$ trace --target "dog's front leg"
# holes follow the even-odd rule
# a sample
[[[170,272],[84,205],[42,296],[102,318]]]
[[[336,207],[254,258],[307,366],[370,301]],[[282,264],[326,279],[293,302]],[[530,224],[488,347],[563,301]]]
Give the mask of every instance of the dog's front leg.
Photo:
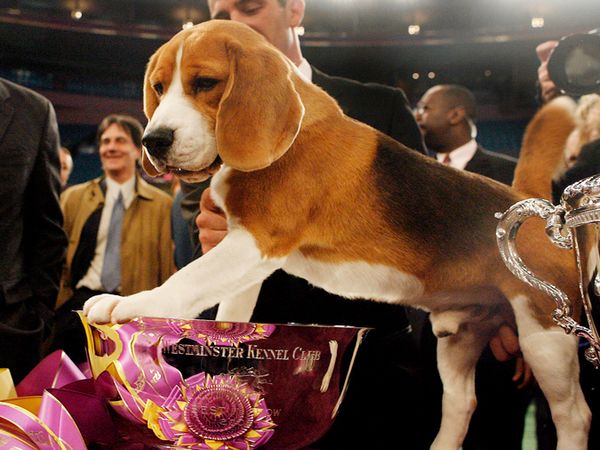
[[[237,229],[229,232],[225,239],[210,252],[178,271],[161,286],[151,290],[138,293],[127,297],[105,294],[93,297],[84,304],[84,312],[90,321],[99,323],[114,322],[123,322],[139,316],[193,318],[203,311],[222,301],[232,301],[229,299],[240,299],[242,293],[259,284],[274,271],[283,265],[284,258],[265,258],[257,247],[253,235],[242,229]]]
[[[257,302],[260,291],[262,286],[262,282],[255,284],[238,295],[222,301],[219,303],[216,318],[216,320],[222,321],[243,322],[249,322]]]

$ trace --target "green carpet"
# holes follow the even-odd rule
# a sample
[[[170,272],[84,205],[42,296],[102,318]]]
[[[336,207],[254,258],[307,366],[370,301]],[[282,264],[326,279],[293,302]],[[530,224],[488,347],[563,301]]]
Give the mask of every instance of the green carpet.
[[[524,433],[523,437],[522,450],[537,450],[537,442],[535,430],[536,426],[535,419],[535,405],[533,401],[529,407],[526,414],[525,421],[525,426]]]

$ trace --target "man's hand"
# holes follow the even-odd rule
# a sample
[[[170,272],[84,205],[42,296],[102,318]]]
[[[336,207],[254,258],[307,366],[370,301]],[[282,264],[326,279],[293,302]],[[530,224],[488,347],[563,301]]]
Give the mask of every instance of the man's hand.
[[[512,378],[513,382],[518,383],[517,386],[520,389],[529,385],[533,379],[533,375],[531,369],[521,356],[518,338],[513,329],[507,325],[502,325],[499,329],[497,334],[489,341],[490,348],[496,359],[501,362],[505,362],[516,357],[516,361],[515,372]]]
[[[203,254],[208,252],[224,239],[228,232],[227,223],[224,212],[215,204],[210,194],[210,187],[203,191],[200,201],[200,213],[196,218],[196,224],[199,230],[199,239]]]
[[[537,46],[536,51],[538,58],[541,64],[538,69],[538,79],[540,86],[542,102],[546,103],[559,95],[560,91],[555,84],[550,78],[548,70],[548,61],[553,50],[558,45],[558,41],[553,40],[551,41],[547,41]]]

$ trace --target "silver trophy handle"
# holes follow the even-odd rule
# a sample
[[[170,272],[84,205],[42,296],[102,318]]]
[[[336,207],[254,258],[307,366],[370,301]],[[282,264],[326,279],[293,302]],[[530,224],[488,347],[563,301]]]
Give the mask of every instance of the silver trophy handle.
[[[574,333],[587,338],[591,337],[590,330],[579,325],[571,316],[571,303],[566,294],[555,286],[538,278],[524,263],[518,254],[516,247],[516,237],[521,225],[530,217],[539,217],[546,220],[546,232],[553,243],[560,248],[569,249],[573,248],[573,240],[571,230],[564,226],[564,209],[560,206],[556,207],[546,200],[542,199],[527,199],[517,203],[503,213],[497,213],[496,218],[500,219],[496,232],[497,242],[502,259],[511,272],[522,281],[552,297],[555,301],[557,306],[552,315],[555,322],[568,334]]]

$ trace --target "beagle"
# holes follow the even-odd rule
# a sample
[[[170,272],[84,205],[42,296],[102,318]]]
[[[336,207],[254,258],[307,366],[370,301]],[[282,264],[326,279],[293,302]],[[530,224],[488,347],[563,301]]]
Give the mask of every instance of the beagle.
[[[137,316],[194,318],[203,310],[221,302],[220,319],[248,320],[261,282],[279,268],[340,296],[417,306],[429,310],[438,342],[438,365],[444,386],[443,419],[432,449],[459,449],[475,406],[474,370],[481,351],[502,321],[517,321],[522,351],[550,403],[557,430],[560,450],[585,450],[591,417],[578,383],[579,370],[575,338],[565,334],[551,322],[554,301],[513,277],[500,259],[495,237],[495,212],[504,211],[525,196],[487,178],[449,168],[409,149],[377,131],[344,115],[335,101],[319,88],[305,80],[290,62],[257,33],[243,25],[227,21],[210,21],[177,34],[151,57],[145,77],[144,106],[149,122],[145,132],[144,168],[152,175],[171,170],[187,181],[201,181],[211,176],[212,196],[228,217],[229,234],[216,248],[173,275],[163,286],[126,297],[104,294],[88,300],[83,311],[92,322],[122,322]],[[575,266],[570,253],[552,247],[538,224],[526,222],[520,233],[520,252],[532,269],[576,298]]]

